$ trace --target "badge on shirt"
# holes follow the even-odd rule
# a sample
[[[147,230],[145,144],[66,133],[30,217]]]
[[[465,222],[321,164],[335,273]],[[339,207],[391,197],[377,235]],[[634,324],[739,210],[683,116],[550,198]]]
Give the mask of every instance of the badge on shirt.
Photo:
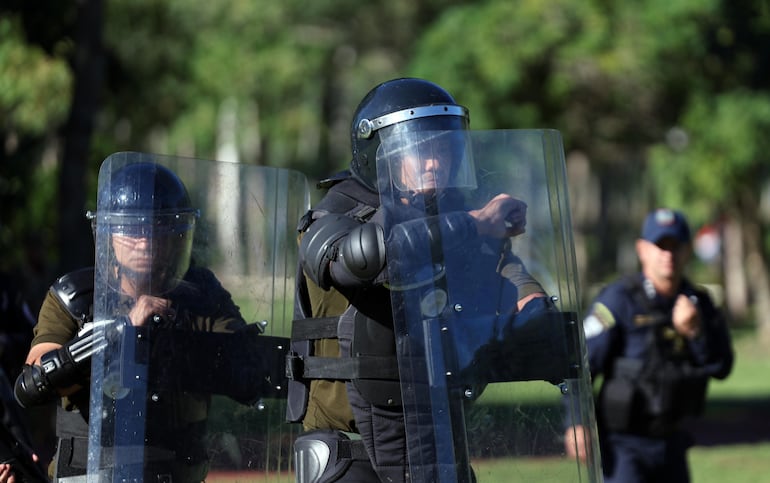
[[[634,316],[633,322],[636,327],[641,327],[656,323],[659,321],[660,317],[656,315],[644,314],[638,314]]]

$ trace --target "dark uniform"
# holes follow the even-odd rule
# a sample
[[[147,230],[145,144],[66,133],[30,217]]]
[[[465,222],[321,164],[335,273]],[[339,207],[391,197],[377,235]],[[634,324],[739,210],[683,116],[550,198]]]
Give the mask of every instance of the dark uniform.
[[[32,338],[32,329],[35,323],[35,319],[27,303],[18,287],[18,282],[8,274],[0,272],[0,364],[5,372],[6,377],[11,381],[15,380],[23,365],[27,349]]]
[[[169,473],[185,481],[202,481],[206,476],[208,459],[204,443],[210,395],[185,392],[167,392],[161,389],[155,401],[148,402],[147,429],[147,459],[158,473]],[[210,271],[204,268],[190,268],[184,279],[184,283],[166,296],[177,309],[177,316],[167,329],[200,332],[232,332],[246,325],[228,293]],[[76,337],[90,311],[90,306],[67,307],[69,300],[93,293],[93,269],[85,270],[61,277],[48,293],[42,305],[32,346],[47,341],[63,345]],[[63,399],[57,415],[57,428],[58,444],[57,453],[50,472],[59,478],[86,474],[87,465],[89,390],[88,381],[83,379],[84,386]],[[133,305],[133,300],[116,296],[116,303]],[[74,281],[86,281],[86,286],[74,287]],[[165,357],[173,357],[181,354],[166,354]]]
[[[321,183],[329,192],[300,222],[300,268],[292,348],[294,361],[286,364],[294,370],[289,388],[289,421],[302,421],[305,431],[294,444],[300,482],[401,482],[409,480],[405,425],[398,372],[388,270],[407,269],[410,250],[418,251],[438,235],[459,245],[478,244],[475,254],[484,253],[480,246],[487,246],[489,255],[460,260],[445,252],[447,263],[465,264],[469,270],[485,270],[506,281],[507,291],[491,298],[489,293],[478,293],[477,302],[495,307],[499,301],[513,314],[518,299],[544,291],[502,241],[480,238],[468,207],[458,200],[453,211],[425,219],[425,211],[404,206],[397,214],[381,208],[374,164],[379,140],[370,130],[401,122],[417,122],[422,130],[467,129],[467,112],[455,103],[452,97],[437,85],[417,79],[399,79],[379,85],[364,98],[352,120],[353,159],[351,169]],[[385,243],[403,250],[397,260],[385,260]],[[432,203],[438,200],[412,199],[412,203]]]
[[[733,359],[730,338],[724,318],[707,293],[683,278],[675,296],[665,297],[657,293],[651,282],[641,274],[625,277],[605,287],[592,304],[584,323],[591,372],[595,376],[603,373],[604,379],[596,406],[605,482],[689,482],[686,452],[693,442],[681,424],[686,420],[699,415],[703,409],[709,378],[725,379],[731,370]],[[677,298],[681,293],[696,305],[701,320],[700,333],[693,339],[687,339],[676,331],[672,323],[672,312]],[[676,234],[678,228],[683,243],[689,242],[689,229],[668,225],[659,229]]]
[[[35,443],[33,435],[43,430],[48,437],[47,421],[48,411],[38,412],[31,415],[23,413],[14,399],[13,390],[13,383],[23,367],[27,349],[32,339],[35,320],[16,280],[9,274],[2,272],[0,276],[0,426],[0,461],[11,461],[15,459],[23,458],[31,463],[31,457]]]

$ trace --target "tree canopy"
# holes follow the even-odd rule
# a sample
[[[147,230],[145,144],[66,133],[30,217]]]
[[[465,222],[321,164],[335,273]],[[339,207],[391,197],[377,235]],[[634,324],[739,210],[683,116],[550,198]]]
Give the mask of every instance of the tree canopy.
[[[570,185],[573,195],[596,197],[595,208],[575,218],[575,230],[588,241],[578,255],[584,259],[586,285],[600,283],[624,268],[622,260],[645,212],[658,204],[684,209],[694,226],[734,224],[741,236],[730,239],[767,274],[768,235],[766,135],[770,121],[770,8],[762,0],[642,0],[540,1],[394,0],[390,2],[198,0],[48,0],[32,6],[21,0],[11,0],[0,8],[0,124],[4,145],[0,175],[0,239],[6,268],[38,264],[32,275],[45,287],[56,273],[87,261],[61,257],[59,222],[74,224],[59,209],[79,216],[93,201],[95,176],[100,162],[113,151],[130,150],[213,158],[229,155],[241,162],[296,168],[314,180],[348,166],[350,117],[361,97],[376,84],[393,77],[418,76],[438,82],[470,109],[474,129],[545,127],[562,131],[568,159],[586,159],[594,182]],[[82,190],[86,206],[59,204],[66,190]],[[713,272],[746,274],[741,262]],[[85,153],[82,166],[74,161],[76,153]],[[758,287],[748,300],[763,297]],[[69,182],[56,181],[69,170]],[[89,233],[77,234],[87,244]]]

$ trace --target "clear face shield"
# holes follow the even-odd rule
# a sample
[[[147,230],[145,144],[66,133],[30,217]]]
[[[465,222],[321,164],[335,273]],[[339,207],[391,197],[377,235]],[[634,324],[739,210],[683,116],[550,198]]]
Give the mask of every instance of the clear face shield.
[[[391,185],[398,191],[406,193],[428,193],[451,188],[475,189],[476,185],[474,163],[467,130],[433,131],[412,131],[400,125],[385,128],[381,134],[381,142],[377,155],[378,159],[387,159],[387,172],[382,172],[377,176],[388,176]]]
[[[103,274],[108,284],[118,291],[133,295],[146,294],[159,295],[174,289],[182,279],[189,268],[196,220],[199,215],[197,210],[180,211],[169,212],[153,212],[147,211],[125,212],[88,212],[87,217],[91,219],[95,237],[102,235],[108,235],[111,242],[110,250],[99,254],[110,259],[98,260],[98,267],[107,267],[107,273]]]

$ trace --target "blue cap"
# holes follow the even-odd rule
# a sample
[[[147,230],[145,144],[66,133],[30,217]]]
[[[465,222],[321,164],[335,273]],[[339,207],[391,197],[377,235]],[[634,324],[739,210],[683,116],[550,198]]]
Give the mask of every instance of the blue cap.
[[[691,239],[690,230],[686,219],[682,213],[668,209],[658,209],[648,214],[643,224],[641,238],[656,244],[665,237],[671,237],[682,243],[689,243]]]

